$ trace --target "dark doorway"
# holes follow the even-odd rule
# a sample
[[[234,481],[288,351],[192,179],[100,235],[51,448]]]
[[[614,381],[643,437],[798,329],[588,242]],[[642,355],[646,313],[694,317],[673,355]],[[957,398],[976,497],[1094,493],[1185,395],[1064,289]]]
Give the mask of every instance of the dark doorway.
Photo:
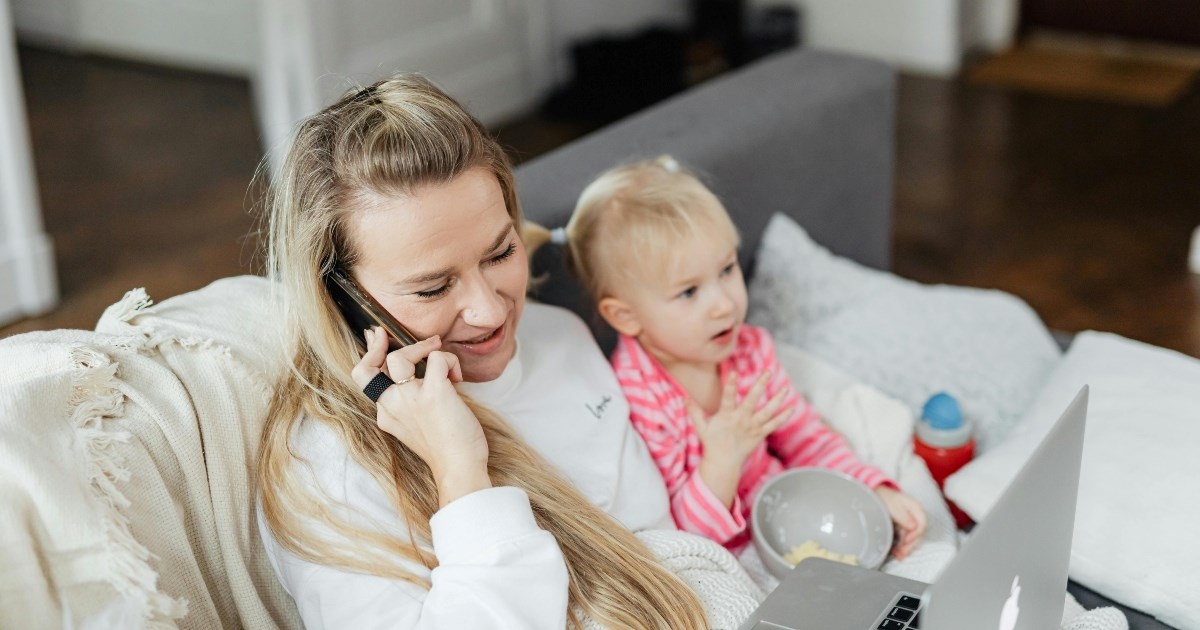
[[[1043,27],[1070,31],[1111,35],[1128,38],[1186,45],[1200,45],[1200,1],[1194,0],[1021,0],[1021,22],[1023,29]]]

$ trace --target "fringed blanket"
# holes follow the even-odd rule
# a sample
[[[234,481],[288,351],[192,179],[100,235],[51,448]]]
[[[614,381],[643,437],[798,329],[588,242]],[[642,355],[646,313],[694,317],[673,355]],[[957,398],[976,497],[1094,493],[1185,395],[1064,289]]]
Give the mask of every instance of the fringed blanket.
[[[67,330],[23,334],[0,341],[0,595],[0,628],[137,628],[300,627],[291,602],[275,578],[260,544],[254,519],[254,461],[271,378],[280,365],[252,351],[262,345],[265,279],[247,277],[225,280],[152,308],[144,291],[134,291],[106,311],[95,332]]]

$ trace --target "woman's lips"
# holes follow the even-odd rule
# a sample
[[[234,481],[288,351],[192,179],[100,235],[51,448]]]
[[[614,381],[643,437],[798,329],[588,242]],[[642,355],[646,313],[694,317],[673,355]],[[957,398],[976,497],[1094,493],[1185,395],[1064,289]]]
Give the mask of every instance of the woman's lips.
[[[504,341],[508,327],[506,324],[485,335],[476,337],[471,340],[455,341],[449,343],[454,346],[460,348],[469,353],[479,355],[485,355],[497,349]]]

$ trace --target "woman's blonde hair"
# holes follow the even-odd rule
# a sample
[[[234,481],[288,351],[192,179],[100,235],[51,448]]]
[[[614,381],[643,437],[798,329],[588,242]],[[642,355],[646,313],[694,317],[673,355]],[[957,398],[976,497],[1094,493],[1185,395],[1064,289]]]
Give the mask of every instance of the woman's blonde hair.
[[[361,355],[355,338],[324,287],[323,276],[338,264],[350,269],[359,255],[347,225],[349,219],[368,199],[407,194],[424,185],[446,183],[473,167],[484,167],[498,178],[511,217],[520,226],[520,212],[510,164],[503,150],[459,104],[420,75],[399,75],[353,93],[303,122],[267,198],[268,271],[278,282],[292,367],[279,384],[267,413],[258,461],[262,513],[281,546],[308,561],[430,586],[396,562],[400,557],[434,568],[437,562],[430,550],[429,520],[438,507],[437,491],[427,464],[401,443],[376,427],[375,408],[348,376]],[[489,447],[488,471],[494,484],[520,487],[528,492],[538,524],[556,537],[568,565],[571,624],[581,626],[580,610],[609,628],[702,628],[706,623],[699,599],[682,581],[659,565],[645,546],[615,520],[593,505],[490,409],[467,400],[483,427]],[[340,517],[342,506],[331,505],[308,486],[288,441],[303,418],[325,423],[340,436],[355,461],[364,466],[384,489],[408,525],[409,538],[353,524]],[[338,534],[336,542],[304,526],[315,520]]]
[[[702,230],[711,230],[730,239],[730,245],[736,247],[739,241],[737,229],[720,202],[695,174],[682,166],[670,155],[662,155],[657,158],[620,165],[601,174],[584,189],[563,232],[567,267],[595,301],[610,296],[623,284],[644,281],[656,272],[669,266],[676,242],[694,237]],[[550,238],[549,231],[533,236],[537,241]]]

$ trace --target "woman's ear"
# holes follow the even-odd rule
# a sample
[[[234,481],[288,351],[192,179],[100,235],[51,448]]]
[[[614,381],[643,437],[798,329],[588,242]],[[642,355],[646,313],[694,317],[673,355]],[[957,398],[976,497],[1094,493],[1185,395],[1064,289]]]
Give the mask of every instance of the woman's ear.
[[[605,297],[600,300],[597,305],[599,313],[610,326],[623,335],[634,337],[640,333],[642,327],[633,308],[627,303],[615,297]]]

